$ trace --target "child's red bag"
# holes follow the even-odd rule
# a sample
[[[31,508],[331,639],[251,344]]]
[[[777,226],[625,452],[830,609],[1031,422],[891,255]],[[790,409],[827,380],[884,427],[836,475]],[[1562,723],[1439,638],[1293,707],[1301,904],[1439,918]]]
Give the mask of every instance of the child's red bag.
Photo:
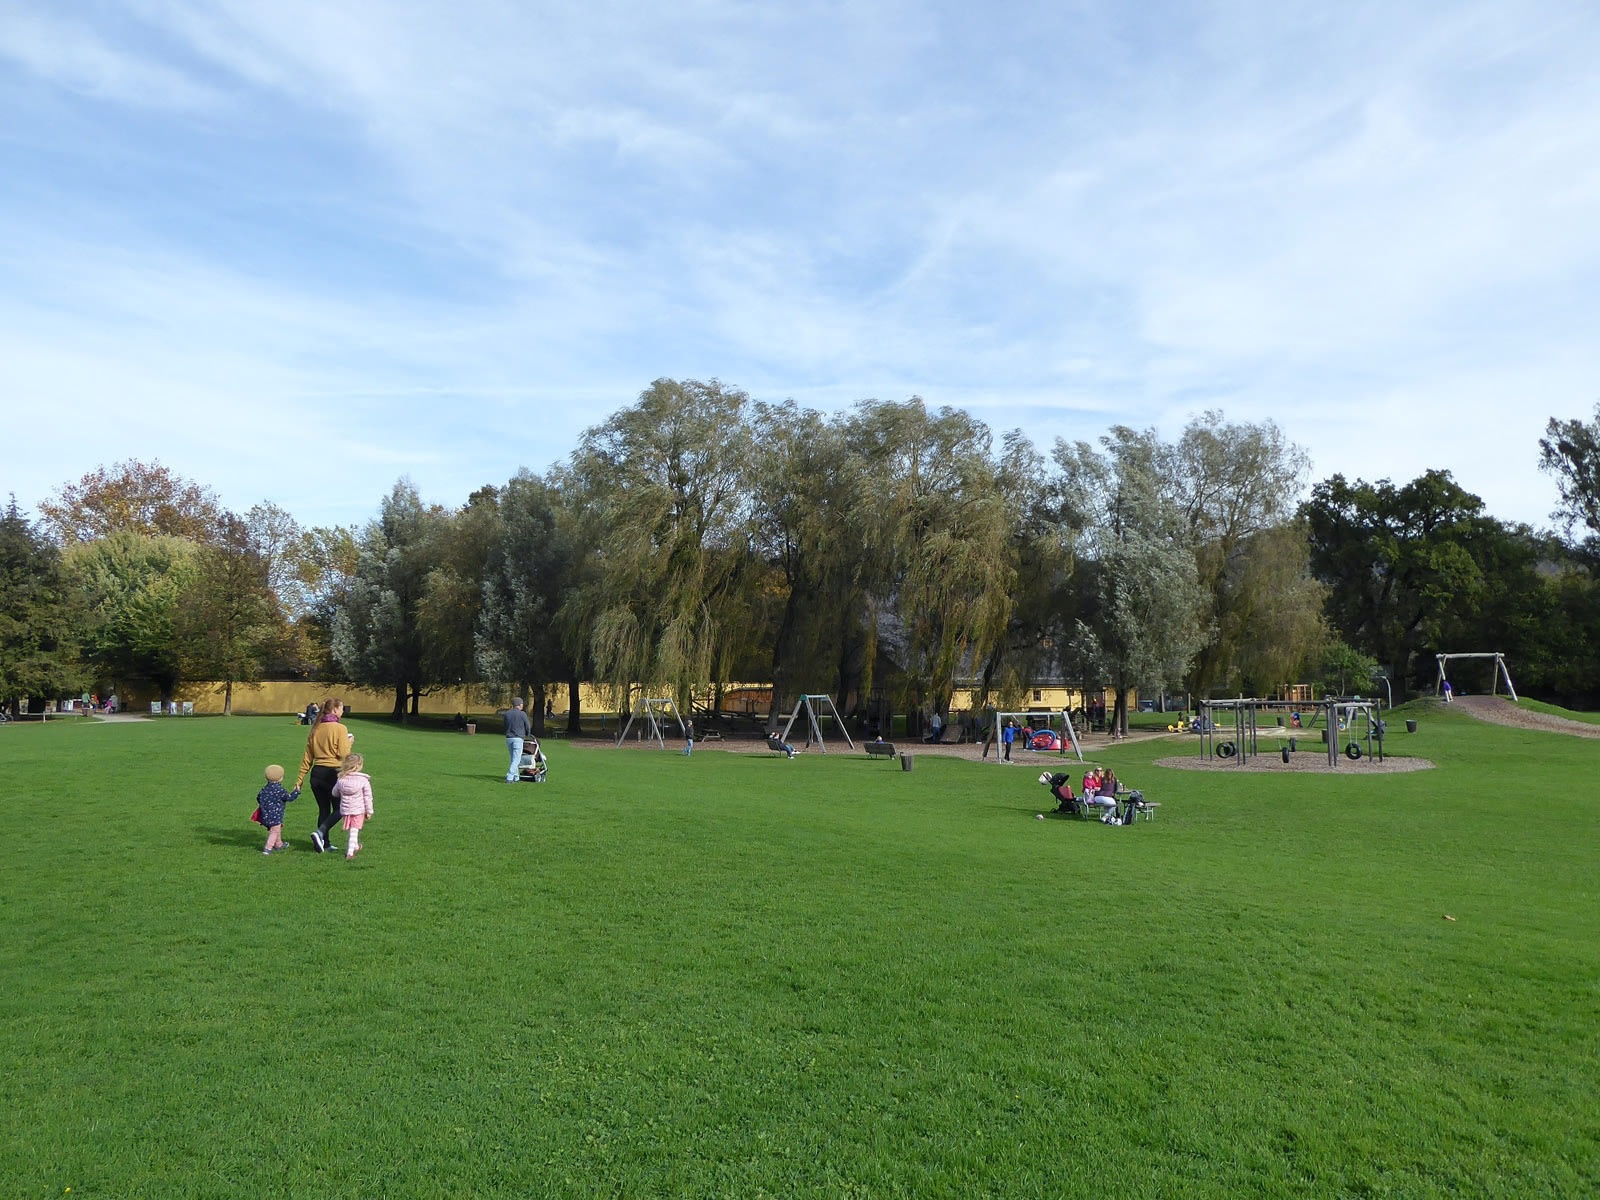
[[[261,819],[261,809],[258,805],[250,817],[250,821],[256,823],[260,823]]]

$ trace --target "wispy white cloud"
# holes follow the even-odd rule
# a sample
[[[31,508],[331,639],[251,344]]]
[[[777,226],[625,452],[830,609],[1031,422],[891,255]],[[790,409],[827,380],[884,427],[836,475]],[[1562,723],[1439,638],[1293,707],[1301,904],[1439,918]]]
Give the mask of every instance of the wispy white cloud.
[[[352,491],[373,504],[393,467],[445,489],[562,458],[578,432],[660,375],[717,376],[760,394],[829,405],[909,394],[970,407],[996,428],[1091,439],[1112,420],[1176,428],[1191,411],[1222,406],[1233,419],[1273,418],[1313,451],[1319,469],[1401,477],[1448,465],[1507,515],[1539,520],[1551,497],[1531,468],[1544,416],[1588,411],[1600,362],[1590,334],[1600,234],[1590,217],[1600,186],[1600,14],[1560,0],[1389,5],[1010,3],[988,9],[932,2],[647,5],[617,0],[530,7],[509,1],[129,0],[66,18],[47,5],[12,5],[0,23],[0,54],[26,68],[5,86],[12,118],[58,129],[57,141],[0,137],[0,170],[26,184],[0,200],[0,312],[15,350],[4,379],[66,405],[122,381],[148,422],[181,442],[185,412],[229,398],[215,441],[247,455],[271,426],[336,410],[363,451]],[[86,445],[49,450],[37,442],[55,484],[92,466]],[[1501,429],[1497,456],[1464,437],[1421,437],[1428,424],[1460,430],[1478,421]]]
[[[53,85],[100,100],[142,107],[177,109],[209,108],[223,99],[216,90],[145,55],[114,44],[77,18],[59,15],[59,10],[31,11],[19,4],[9,3],[0,8],[0,59],[7,59]]]

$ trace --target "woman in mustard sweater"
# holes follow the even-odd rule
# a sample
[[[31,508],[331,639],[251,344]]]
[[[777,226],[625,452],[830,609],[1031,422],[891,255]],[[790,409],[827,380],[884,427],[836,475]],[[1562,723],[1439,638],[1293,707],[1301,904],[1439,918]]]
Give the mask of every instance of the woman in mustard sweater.
[[[339,818],[339,804],[332,791],[338,779],[338,769],[353,744],[353,736],[341,722],[343,707],[341,698],[329,697],[324,701],[320,717],[312,728],[296,781],[297,790],[309,773],[311,789],[318,803],[319,814],[317,827],[311,836],[314,849],[320,854],[329,848],[328,833]]]

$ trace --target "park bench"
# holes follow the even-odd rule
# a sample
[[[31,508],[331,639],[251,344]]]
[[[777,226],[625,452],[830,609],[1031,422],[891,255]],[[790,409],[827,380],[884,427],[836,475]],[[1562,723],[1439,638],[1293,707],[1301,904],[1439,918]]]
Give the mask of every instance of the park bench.
[[[896,748],[893,743],[883,742],[868,742],[863,744],[868,756],[893,758],[896,754]]]

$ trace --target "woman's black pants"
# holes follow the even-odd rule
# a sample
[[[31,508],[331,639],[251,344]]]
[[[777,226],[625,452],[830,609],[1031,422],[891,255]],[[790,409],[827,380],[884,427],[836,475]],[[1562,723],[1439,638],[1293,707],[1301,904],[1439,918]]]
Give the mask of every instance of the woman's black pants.
[[[309,776],[309,785],[317,801],[319,813],[317,829],[325,838],[339,818],[339,803],[332,791],[338,778],[338,769],[333,766],[312,766]]]

